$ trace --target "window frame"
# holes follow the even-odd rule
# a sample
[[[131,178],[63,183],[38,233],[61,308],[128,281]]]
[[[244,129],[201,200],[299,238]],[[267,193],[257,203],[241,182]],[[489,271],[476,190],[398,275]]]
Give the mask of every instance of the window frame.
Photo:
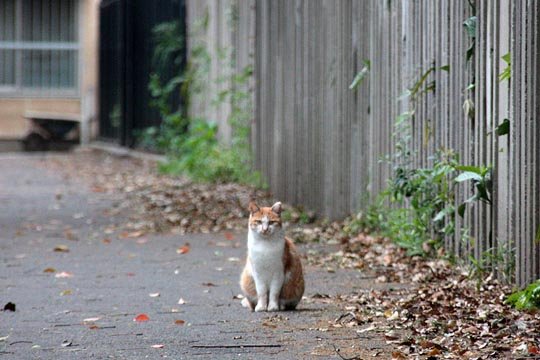
[[[12,41],[0,41],[0,50],[15,50],[15,85],[0,84],[0,98],[79,98],[82,77],[81,54],[81,45],[82,29],[80,25],[81,13],[83,6],[79,3],[83,0],[74,0],[75,12],[74,26],[75,40],[70,42],[30,41],[26,41],[22,40],[23,29],[23,0],[15,0],[15,39]],[[24,50],[45,50],[47,51],[66,50],[75,52],[74,77],[74,86],[69,88],[35,87],[23,86],[23,63],[22,59]]]

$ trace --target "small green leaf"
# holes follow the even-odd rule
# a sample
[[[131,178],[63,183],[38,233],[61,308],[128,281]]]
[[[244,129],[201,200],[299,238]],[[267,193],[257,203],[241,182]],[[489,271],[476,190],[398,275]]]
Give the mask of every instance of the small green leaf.
[[[465,99],[464,103],[463,104],[463,108],[464,112],[469,118],[474,119],[475,112],[475,108],[474,103],[471,99]]]
[[[499,82],[501,82],[505,80],[509,80],[511,77],[511,53],[507,53],[501,57],[507,64],[507,66],[499,75]]]
[[[491,203],[491,199],[489,198],[488,187],[488,183],[485,181],[480,181],[476,183],[476,187],[478,191],[478,199],[487,203]]]
[[[466,51],[466,61],[469,61],[472,57],[474,54],[475,46],[475,42],[473,39],[473,41],[469,47]]]
[[[422,75],[418,81],[409,89],[411,97],[415,98],[415,96],[419,93],[420,89],[428,77],[430,73],[436,70],[436,68],[435,67],[431,67],[423,74]]]
[[[436,222],[443,220],[447,213],[446,209],[445,208],[438,213],[436,215],[433,219],[433,220],[431,221]]]
[[[510,67],[506,67],[499,75],[499,82],[506,81],[504,80],[509,80],[511,77],[511,69]]]
[[[474,38],[475,38],[476,34],[477,21],[477,17],[476,16],[472,16],[464,21],[463,24],[467,33],[469,37]]]
[[[408,111],[401,113],[396,119],[396,125],[398,125],[402,123],[404,121],[410,118],[414,115],[414,111]]]
[[[398,97],[397,99],[401,101],[403,100],[407,100],[411,95],[411,93],[409,89],[407,89],[401,93]]]
[[[472,40],[472,41],[469,47],[466,51],[466,61],[470,60],[474,54],[475,50],[475,42],[477,23],[477,18],[476,16],[472,16],[464,21],[463,25],[468,35]]]
[[[465,90],[468,91],[473,90],[475,87],[475,83],[472,83],[468,85]]]
[[[364,63],[365,65],[356,75],[349,87],[350,90],[352,90],[359,86],[368,75],[370,70],[370,61],[365,59]]]
[[[482,176],[481,176],[477,173],[476,172],[466,171],[457,176],[454,180],[457,182],[463,182],[469,180],[473,180],[480,181],[482,180]]]
[[[456,169],[456,170],[468,172],[473,172],[479,174],[479,175],[483,173],[483,168],[481,167],[472,166],[468,165],[459,165],[455,167]]]
[[[505,118],[502,123],[497,126],[495,131],[498,136],[506,135],[509,134],[510,128],[510,120]]]
[[[466,203],[463,203],[458,206],[458,215],[463,218],[464,216],[464,215],[466,208]]]
[[[450,65],[443,65],[445,66],[441,66],[439,69],[444,71],[449,72],[450,68]]]

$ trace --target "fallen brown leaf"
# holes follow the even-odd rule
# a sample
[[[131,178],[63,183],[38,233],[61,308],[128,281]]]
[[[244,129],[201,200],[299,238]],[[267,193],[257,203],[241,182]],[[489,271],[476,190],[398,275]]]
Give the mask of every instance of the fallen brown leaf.
[[[179,254],[187,254],[190,250],[190,245],[191,244],[187,243],[179,248],[175,251]]]
[[[58,245],[52,249],[56,252],[68,252],[70,251],[68,247],[69,246],[63,245]]]
[[[133,321],[138,322],[144,322],[149,320],[150,319],[147,315],[143,313],[136,316],[133,320]]]

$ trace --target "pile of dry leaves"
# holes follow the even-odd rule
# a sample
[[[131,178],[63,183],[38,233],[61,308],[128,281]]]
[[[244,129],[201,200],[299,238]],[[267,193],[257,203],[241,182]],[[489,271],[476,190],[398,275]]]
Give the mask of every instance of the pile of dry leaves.
[[[47,166],[60,171],[68,177],[76,177],[76,181],[82,181],[89,185],[94,192],[114,195],[118,194],[114,209],[110,210],[110,214],[122,214],[128,217],[129,221],[123,225],[124,230],[141,232],[170,231],[177,233],[216,232],[228,229],[242,229],[246,228],[247,206],[251,198],[255,198],[264,203],[270,203],[270,196],[267,192],[248,186],[236,184],[197,184],[184,177],[163,176],[157,172],[157,162],[150,160],[145,161],[127,157],[112,156],[100,151],[90,150],[74,152],[75,162],[72,158],[58,157],[47,161]]]
[[[515,310],[503,303],[511,289],[490,276],[483,278],[472,277],[467,269],[457,267],[442,259],[432,260],[407,256],[404,251],[393,244],[387,239],[360,234],[345,244],[340,252],[318,260],[322,263],[332,260],[347,268],[357,268],[374,275],[375,281],[382,286],[376,290],[372,289],[340,296],[336,300],[342,303],[346,312],[334,321],[334,326],[349,327],[356,332],[358,337],[369,336],[370,331],[380,333],[385,337],[387,344],[394,347],[393,358],[401,359],[414,358],[490,359],[497,358],[529,358],[540,357],[540,314]]]

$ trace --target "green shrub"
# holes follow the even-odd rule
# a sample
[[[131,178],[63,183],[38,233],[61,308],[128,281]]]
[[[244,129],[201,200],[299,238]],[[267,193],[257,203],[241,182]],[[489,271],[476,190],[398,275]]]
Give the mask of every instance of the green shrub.
[[[520,310],[527,310],[540,309],[540,279],[527,286],[524,290],[515,292],[508,297],[504,302]]]
[[[160,171],[171,174],[183,174],[187,175],[194,180],[202,182],[235,182],[256,185],[260,185],[261,182],[259,174],[251,171],[238,153],[227,147],[217,141],[217,124],[200,119],[190,121],[188,132],[177,138],[178,142],[175,153],[169,157],[167,162],[160,165]]]
[[[167,154],[167,162],[160,165],[160,171],[172,174],[184,174],[196,181],[207,182],[235,182],[263,186],[260,174],[252,170],[252,156],[249,140],[252,111],[251,97],[246,85],[252,74],[252,69],[249,65],[241,71],[215,81],[230,84],[229,88],[218,94],[213,104],[229,103],[231,109],[228,119],[232,134],[230,145],[218,141],[217,137],[218,129],[216,124],[209,119],[189,118],[186,108],[172,109],[170,105],[172,96],[182,96],[185,105],[189,106],[191,98],[201,94],[208,76],[211,59],[203,40],[194,37],[189,61],[184,72],[165,81],[156,73],[152,74],[149,83],[149,89],[153,98],[152,105],[158,109],[162,118],[161,126],[148,128],[140,134],[140,143],[149,148],[154,148]],[[157,43],[154,55],[154,62],[156,69],[162,68],[169,60],[178,63],[178,57],[183,45],[181,36],[177,34],[180,28],[174,22],[157,25],[153,32]],[[226,60],[218,56],[220,61]],[[221,53],[227,53],[224,49]]]
[[[376,230],[382,235],[390,238],[408,251],[409,255],[425,255],[427,250],[440,248],[444,236],[452,236],[455,230],[454,221],[455,216],[454,197],[456,184],[453,180],[457,173],[457,156],[451,151],[444,151],[440,150],[433,159],[433,166],[424,168],[414,168],[404,162],[398,162],[394,169],[394,174],[388,183],[388,187],[382,192],[380,200],[359,218],[363,222],[362,226],[370,230]]]

